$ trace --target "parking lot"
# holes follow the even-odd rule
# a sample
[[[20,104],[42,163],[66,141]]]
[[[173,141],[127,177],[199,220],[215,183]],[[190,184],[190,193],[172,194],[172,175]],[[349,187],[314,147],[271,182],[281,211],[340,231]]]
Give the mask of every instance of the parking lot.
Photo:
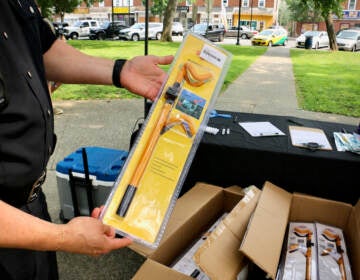
[[[215,44],[221,44],[232,45],[236,45],[237,41],[237,38],[231,38],[225,37],[224,41],[222,42],[215,42]],[[241,39],[240,37],[239,41],[239,45],[242,46],[251,46],[251,40],[249,39]],[[296,43],[295,38],[289,37],[291,38],[288,38],[287,48],[295,48]],[[173,41],[182,41],[184,37],[180,36],[173,36]],[[327,49],[329,48],[324,48]]]
[[[225,37],[224,41],[220,42],[214,42],[215,44],[232,45],[236,45],[237,43],[237,38],[231,37],[232,38],[226,37]],[[296,48],[296,38],[290,37],[288,39],[287,45],[284,47],[291,48]],[[251,46],[251,40],[249,39],[245,39],[239,38],[239,45],[242,46]],[[180,42],[183,40],[183,36],[179,36],[172,36],[172,40],[175,42]],[[85,37],[80,39],[84,40],[88,40],[89,38],[87,37]],[[319,50],[327,50],[330,48],[323,48]]]

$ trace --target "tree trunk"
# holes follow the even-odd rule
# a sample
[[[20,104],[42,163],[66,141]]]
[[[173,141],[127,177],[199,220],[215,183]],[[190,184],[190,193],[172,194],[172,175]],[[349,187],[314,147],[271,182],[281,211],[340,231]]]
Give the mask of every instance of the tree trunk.
[[[192,5],[192,20],[194,24],[198,23],[197,20],[198,7],[194,2]]]
[[[168,42],[172,42],[172,24],[175,12],[176,6],[176,0],[169,0],[167,4],[166,9],[164,15],[163,26],[163,30],[162,34],[161,41]]]
[[[323,17],[325,18],[325,22],[327,29],[327,31],[329,39],[329,48],[334,51],[337,51],[338,49],[336,41],[336,36],[333,24],[332,15],[330,12],[327,17]]]

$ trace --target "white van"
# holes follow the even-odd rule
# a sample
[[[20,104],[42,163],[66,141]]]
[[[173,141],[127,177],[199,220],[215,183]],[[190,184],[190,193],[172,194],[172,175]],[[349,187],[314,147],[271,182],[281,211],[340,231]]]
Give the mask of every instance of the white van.
[[[80,37],[88,37],[90,34],[90,29],[95,29],[100,27],[99,21],[95,20],[81,20],[76,22],[71,26],[64,28],[64,35],[66,39],[77,39]]]
[[[119,39],[137,41],[146,39],[145,38],[145,23],[135,23],[135,24],[129,27],[130,28],[122,29],[119,33]],[[151,22],[147,24],[149,24],[148,33],[148,38],[150,39],[154,39],[158,40],[161,39],[162,32],[163,28],[163,24],[161,23],[155,22]]]

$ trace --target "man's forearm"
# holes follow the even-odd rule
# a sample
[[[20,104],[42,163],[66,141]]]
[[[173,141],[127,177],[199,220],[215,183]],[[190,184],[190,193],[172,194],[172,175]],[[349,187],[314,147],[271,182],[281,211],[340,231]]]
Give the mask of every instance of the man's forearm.
[[[1,215],[0,224],[0,247],[15,248],[20,248],[38,250],[56,250],[60,248],[64,240],[62,225],[53,224],[30,215],[1,201],[0,202],[0,211]]]
[[[114,64],[114,60],[90,56],[79,51],[61,40],[56,40],[52,46],[44,55],[44,60],[47,79],[54,81],[59,81],[63,83],[76,84],[89,84],[112,85],[112,73]]]

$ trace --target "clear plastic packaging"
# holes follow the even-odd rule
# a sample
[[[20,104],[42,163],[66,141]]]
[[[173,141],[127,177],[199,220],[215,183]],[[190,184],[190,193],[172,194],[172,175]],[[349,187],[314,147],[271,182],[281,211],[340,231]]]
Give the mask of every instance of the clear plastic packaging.
[[[351,266],[348,257],[343,231],[339,228],[319,223],[290,222],[287,236],[287,240],[285,245],[277,279],[288,280],[314,280],[318,279],[335,280],[352,280]]]
[[[156,248],[160,241],[180,191],[182,185],[207,124],[209,116],[222,85],[231,61],[231,54],[202,37],[189,33],[185,38],[177,53],[169,71],[169,76],[158,97],[153,104],[145,122],[140,131],[122,171],[116,181],[101,216],[103,222],[115,228],[118,234],[129,237],[136,242],[151,248]]]
[[[285,251],[285,262],[283,266],[283,274],[281,279],[304,280],[308,279],[317,280],[317,261],[316,263],[317,256],[316,235],[316,231],[314,223],[307,223],[289,222],[288,235]]]
[[[319,279],[336,280],[352,280],[351,268],[347,253],[347,250],[343,233],[341,229],[336,227],[331,226],[318,223],[316,223],[317,234],[318,238],[318,259],[319,275]]]

